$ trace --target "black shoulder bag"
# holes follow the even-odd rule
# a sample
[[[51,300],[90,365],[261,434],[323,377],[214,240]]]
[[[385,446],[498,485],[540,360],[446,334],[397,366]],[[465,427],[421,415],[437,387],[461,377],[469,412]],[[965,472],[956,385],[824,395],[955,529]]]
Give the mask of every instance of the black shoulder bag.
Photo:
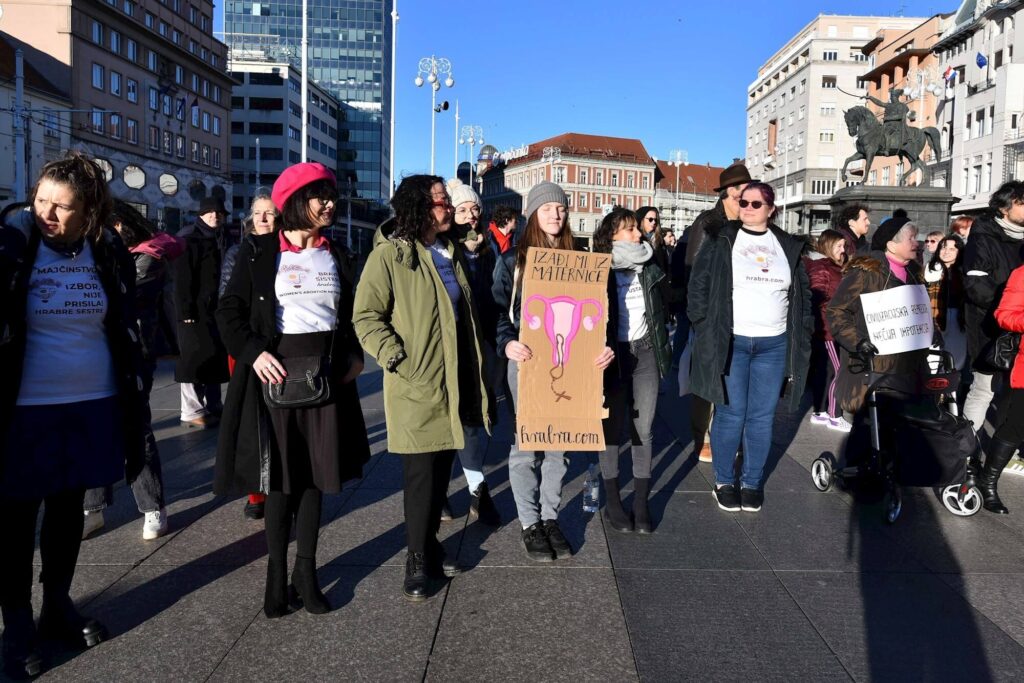
[[[1011,370],[1018,353],[1021,339],[1021,333],[1004,331],[990,343],[986,350],[984,360],[987,365],[998,370]]]
[[[278,359],[285,369],[286,375],[283,382],[278,384],[264,383],[262,388],[266,404],[272,408],[302,408],[319,406],[329,401],[332,395],[330,378],[333,346],[335,331],[332,330],[327,356],[299,356]]]

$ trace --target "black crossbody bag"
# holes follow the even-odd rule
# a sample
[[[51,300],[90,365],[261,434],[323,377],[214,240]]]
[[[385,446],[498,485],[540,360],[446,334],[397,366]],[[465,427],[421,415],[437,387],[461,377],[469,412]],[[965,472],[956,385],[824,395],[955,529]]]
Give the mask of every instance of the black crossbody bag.
[[[329,401],[332,396],[330,377],[331,371],[333,346],[335,331],[332,330],[327,355],[299,356],[278,359],[285,369],[286,376],[283,382],[278,384],[264,383],[262,387],[265,403],[272,408],[302,408],[319,406]]]

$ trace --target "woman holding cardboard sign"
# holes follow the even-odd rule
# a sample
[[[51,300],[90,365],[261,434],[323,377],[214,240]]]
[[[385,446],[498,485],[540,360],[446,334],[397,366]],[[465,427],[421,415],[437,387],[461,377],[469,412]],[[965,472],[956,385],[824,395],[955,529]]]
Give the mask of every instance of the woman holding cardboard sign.
[[[710,435],[716,486],[713,494],[722,510],[756,512],[762,508],[766,464],[769,456],[776,405],[784,391],[790,411],[798,406],[807,378],[813,322],[808,278],[801,256],[805,243],[770,223],[775,211],[773,188],[756,181],[747,185],[739,196],[740,220],[728,222],[717,235],[708,235],[695,263],[689,284],[688,313],[695,331],[692,387],[695,394],[715,403],[715,418]],[[738,489],[734,459],[741,444],[744,451]]]
[[[530,189],[526,204],[527,225],[517,247],[502,256],[495,269],[492,292],[498,309],[497,348],[500,355],[514,362],[509,364],[508,377],[512,393],[518,401],[518,364],[530,361],[533,357],[533,350],[519,341],[522,276],[528,249],[534,247],[569,250],[576,249],[569,223],[567,196],[559,185],[544,181]],[[520,522],[523,528],[522,539],[527,555],[533,560],[546,562],[570,557],[573,551],[556,521],[562,493],[562,479],[567,469],[564,451],[522,451],[514,442],[509,457],[509,476]],[[594,361],[600,369],[606,368],[615,356],[607,346]]]
[[[665,319],[665,304],[661,287],[667,275],[656,262],[655,249],[642,235],[633,211],[616,206],[602,221],[594,235],[594,252],[611,253],[613,275],[609,280],[609,330],[617,343],[617,359],[605,372],[604,384],[609,416],[604,422],[606,449],[599,457],[607,499],[603,518],[617,531],[646,534],[652,531],[648,502],[650,487],[652,451],[652,428],[660,381],[671,369],[671,349]],[[623,422],[628,413],[639,443],[632,446],[634,492],[632,518],[623,509],[619,491],[618,464]]]

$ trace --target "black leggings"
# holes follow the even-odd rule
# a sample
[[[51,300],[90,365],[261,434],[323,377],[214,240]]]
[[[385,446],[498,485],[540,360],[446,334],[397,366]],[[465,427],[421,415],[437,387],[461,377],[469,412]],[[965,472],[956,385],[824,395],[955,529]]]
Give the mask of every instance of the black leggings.
[[[81,542],[84,521],[82,510],[85,490],[77,489],[58,493],[42,499],[19,500],[9,499],[0,500],[0,546],[5,553],[0,565],[0,604],[3,608],[5,620],[17,610],[31,610],[31,596],[33,581],[33,555],[35,547],[35,532],[40,506],[45,502],[39,543],[42,565],[41,579],[44,585],[44,601],[60,600],[68,596],[74,575]]]
[[[297,557],[315,559],[317,549],[321,515],[322,493],[318,489],[309,488],[297,493],[287,494],[277,491],[271,492],[267,495],[265,507],[265,527],[269,558],[271,564],[277,563],[282,565],[286,562],[288,546],[293,517],[295,521],[297,552]]]

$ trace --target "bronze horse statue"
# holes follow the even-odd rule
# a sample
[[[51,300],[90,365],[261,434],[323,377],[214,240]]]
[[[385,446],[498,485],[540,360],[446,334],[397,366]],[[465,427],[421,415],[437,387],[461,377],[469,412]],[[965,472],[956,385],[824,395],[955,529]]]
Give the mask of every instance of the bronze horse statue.
[[[841,175],[844,183],[847,179],[847,167],[851,162],[864,159],[865,165],[863,178],[866,182],[873,161],[876,156],[897,156],[910,162],[909,169],[899,178],[899,185],[904,185],[908,177],[918,168],[922,171],[922,185],[926,184],[929,173],[920,158],[926,143],[929,144],[936,158],[940,156],[940,133],[935,127],[919,128],[904,126],[901,146],[892,146],[887,143],[883,126],[869,109],[863,106],[856,106],[844,112],[844,116],[850,135],[856,137],[856,152],[845,160]]]

